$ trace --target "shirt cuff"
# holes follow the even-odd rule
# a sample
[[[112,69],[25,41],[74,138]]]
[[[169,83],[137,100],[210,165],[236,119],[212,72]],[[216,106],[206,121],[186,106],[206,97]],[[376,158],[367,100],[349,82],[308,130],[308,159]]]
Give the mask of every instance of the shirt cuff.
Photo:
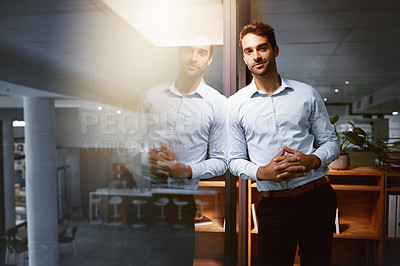
[[[201,165],[197,163],[198,164],[189,164],[187,165],[191,168],[192,172],[192,177],[190,178],[195,179],[200,179],[200,177],[203,173]]]
[[[318,151],[317,149],[314,153],[311,153],[316,156],[320,159],[320,163],[321,162],[319,167],[315,169],[313,169],[318,171],[320,170],[324,170],[327,165],[326,161],[327,160],[323,159],[323,154],[319,152]]]
[[[253,163],[249,163],[246,167],[245,171],[240,174],[240,177],[245,179],[256,180],[257,180],[257,173],[258,169],[260,166]]]

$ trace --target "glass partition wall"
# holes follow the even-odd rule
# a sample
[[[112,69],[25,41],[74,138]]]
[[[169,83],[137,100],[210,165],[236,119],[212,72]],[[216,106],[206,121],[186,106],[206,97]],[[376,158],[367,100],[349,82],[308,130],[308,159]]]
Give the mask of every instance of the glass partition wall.
[[[237,1],[208,0],[204,1],[190,0],[158,1],[91,0],[82,2],[25,4],[5,6],[11,15],[1,14],[0,21],[17,31],[8,38],[17,62],[27,62],[27,75],[19,77],[7,90],[25,112],[19,111],[15,119],[27,121],[22,127],[14,128],[14,168],[18,181],[13,175],[3,177],[17,186],[7,185],[1,224],[4,237],[1,254],[5,264],[54,265],[190,265],[234,265],[246,259],[245,244],[238,245],[238,239],[244,241],[243,236],[237,234],[237,212],[246,209],[247,204],[237,205],[237,199],[246,193],[245,187],[238,191],[238,179],[230,175],[225,161],[226,139],[224,124],[225,98],[237,91]],[[10,244],[12,239],[18,239],[18,253]],[[38,45],[28,46],[32,37]],[[187,175],[188,165],[191,172]]]
[[[227,23],[232,23],[225,3],[218,1],[150,1],[143,3],[132,1],[93,1],[100,13],[108,16],[129,36],[110,47],[118,46],[122,53],[109,57],[93,51],[94,68],[100,69],[106,64],[116,65],[116,83],[104,84],[101,76],[93,76],[92,107],[80,111],[85,134],[79,154],[82,219],[73,219],[75,213],[61,218],[69,221],[69,229],[75,224],[79,226],[74,241],[78,255],[60,247],[60,266],[90,262],[107,265],[217,265],[231,264],[235,260],[236,244],[235,229],[236,219],[235,211],[236,180],[226,174],[226,164],[222,159],[226,148],[224,132],[219,120],[223,118],[224,96],[229,95],[229,89],[232,72],[224,72],[225,68],[236,69],[225,65],[233,50],[227,48],[224,33]],[[108,93],[103,93],[107,88],[120,95],[121,102],[107,103]],[[187,165],[191,166],[192,180],[178,179],[187,177],[179,176]],[[115,38],[119,36],[110,31],[96,34],[109,34]],[[219,133],[211,131],[221,126]]]
[[[17,171],[25,174],[16,187],[14,205],[20,208],[22,195],[27,216],[22,216],[17,208],[17,223],[4,229],[7,238],[17,238],[21,253],[9,248],[4,248],[5,264],[53,265],[211,265],[231,265],[237,263],[237,179],[228,173],[226,164],[225,99],[236,91],[236,1],[209,0],[205,1],[148,1],[94,0],[70,6],[36,7],[48,8],[47,21],[40,30],[47,31],[49,43],[65,50],[70,61],[61,60],[55,68],[67,81],[53,84],[52,77],[44,75],[43,82],[60,88],[56,95],[47,94],[39,100],[23,94],[26,120],[25,135],[19,138],[18,145],[26,145],[23,154],[28,162],[22,165],[20,156],[15,163]],[[53,49],[43,53],[48,56],[58,52]],[[19,21],[29,28],[29,19]],[[33,123],[41,126],[39,135]],[[42,135],[50,136],[42,142]]]

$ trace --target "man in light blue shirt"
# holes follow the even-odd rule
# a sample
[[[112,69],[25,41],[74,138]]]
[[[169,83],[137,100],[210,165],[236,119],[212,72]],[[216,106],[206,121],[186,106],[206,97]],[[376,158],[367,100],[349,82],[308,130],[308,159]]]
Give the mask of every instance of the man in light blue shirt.
[[[200,180],[222,175],[227,171],[226,157],[226,98],[217,91],[206,84],[200,76],[198,82],[191,92],[182,93],[179,88],[179,79],[175,82],[159,85],[149,90],[143,102],[147,112],[143,114],[152,118],[146,118],[158,122],[152,122],[146,129],[147,133],[143,135],[143,140],[150,152],[150,164],[152,174],[166,180],[170,187],[196,190]]]
[[[180,47],[178,52],[179,62],[179,75],[175,81],[155,86],[147,91],[140,108],[142,116],[139,132],[136,137],[136,141],[140,143],[143,148],[141,153],[136,154],[137,169],[143,169],[140,175],[151,180],[159,193],[153,198],[166,198],[170,201],[165,207],[165,215],[169,225],[154,228],[160,232],[157,244],[160,248],[154,250],[154,256],[165,258],[162,265],[193,265],[195,241],[194,220],[196,209],[193,194],[198,187],[200,180],[222,175],[227,171],[226,152],[226,98],[204,82],[203,74],[212,61],[213,46],[205,45]],[[179,212],[177,206],[180,206]]]
[[[302,265],[330,265],[331,245],[336,205],[336,196],[325,175],[328,171],[327,165],[339,156],[339,147],[323,101],[314,88],[304,83],[283,78],[277,73],[276,58],[280,51],[276,43],[274,29],[264,23],[256,21],[251,23],[243,28],[240,35],[240,45],[244,60],[253,77],[252,83],[242,89],[228,99],[229,125],[229,168],[233,175],[255,181],[263,197],[257,209],[257,214],[260,222],[258,237],[258,257],[259,265],[293,265],[297,243],[299,245]]]

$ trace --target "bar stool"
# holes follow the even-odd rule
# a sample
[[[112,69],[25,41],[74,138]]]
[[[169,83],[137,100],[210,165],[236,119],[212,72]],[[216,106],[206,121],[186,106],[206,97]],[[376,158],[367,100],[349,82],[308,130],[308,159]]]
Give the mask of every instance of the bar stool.
[[[170,200],[166,197],[161,197],[158,201],[154,202],[154,205],[159,206],[161,210],[161,212],[160,216],[156,217],[162,220],[165,220],[164,209],[164,207],[168,204]],[[164,222],[160,222],[157,224],[162,225],[167,224],[167,222],[163,221]]]
[[[110,216],[114,218],[114,222],[110,223],[112,225],[119,225],[120,223],[121,222],[117,222],[117,218],[120,217],[117,213],[117,205],[121,204],[122,202],[122,198],[118,196],[114,196],[109,200],[108,204],[114,206],[114,215],[112,216]]]
[[[143,227],[146,225],[142,223],[141,222],[141,216],[142,218],[141,211],[141,206],[147,203],[147,201],[145,200],[136,199],[131,202],[136,206],[137,206],[137,210],[138,210],[137,214],[137,218],[138,222],[133,224],[133,227],[138,228]]]
[[[175,204],[178,208],[178,220],[181,221],[182,219],[182,215],[181,210],[183,206],[188,205],[188,201],[182,201],[176,198],[173,198],[174,205]],[[173,226],[176,228],[181,228],[185,226],[183,223],[179,222],[179,223]]]

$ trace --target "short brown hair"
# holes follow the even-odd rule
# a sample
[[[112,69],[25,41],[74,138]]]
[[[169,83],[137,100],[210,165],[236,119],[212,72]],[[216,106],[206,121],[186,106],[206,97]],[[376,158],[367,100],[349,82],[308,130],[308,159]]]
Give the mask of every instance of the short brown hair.
[[[274,30],[271,26],[260,21],[252,21],[252,22],[244,26],[240,33],[240,37],[239,44],[240,48],[243,50],[242,44],[242,40],[244,36],[250,33],[252,33],[259,36],[266,37],[270,43],[273,49],[276,45],[276,40]]]

